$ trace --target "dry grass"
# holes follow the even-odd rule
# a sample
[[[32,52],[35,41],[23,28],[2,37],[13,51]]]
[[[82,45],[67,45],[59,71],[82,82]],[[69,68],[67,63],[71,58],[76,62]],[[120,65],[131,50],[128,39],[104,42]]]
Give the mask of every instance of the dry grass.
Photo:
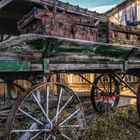
[[[136,111],[136,107],[134,106],[123,106],[125,107],[118,108],[116,111],[105,116],[98,117],[95,119],[86,121],[86,126],[84,131],[84,135],[82,139],[83,140],[140,140],[140,119]]]
[[[127,106],[126,106],[119,108],[114,112],[107,115],[103,115],[95,118],[91,120],[91,119],[86,120],[85,128],[83,134],[82,140],[140,140],[140,119],[137,113],[136,108],[137,107],[131,105]],[[76,133],[71,131],[72,136],[74,134]],[[0,129],[2,132],[3,130],[4,129]]]

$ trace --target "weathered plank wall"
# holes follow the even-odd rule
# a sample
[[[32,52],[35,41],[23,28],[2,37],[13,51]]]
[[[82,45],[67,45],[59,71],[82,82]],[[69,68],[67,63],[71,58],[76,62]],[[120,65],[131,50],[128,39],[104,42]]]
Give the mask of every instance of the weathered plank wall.
[[[131,45],[140,46],[140,29],[135,27],[130,26],[126,26],[114,23],[108,22],[109,23],[105,23],[101,24],[98,30],[99,36],[98,34],[98,39],[97,41],[105,42],[119,45],[124,45],[126,46]]]

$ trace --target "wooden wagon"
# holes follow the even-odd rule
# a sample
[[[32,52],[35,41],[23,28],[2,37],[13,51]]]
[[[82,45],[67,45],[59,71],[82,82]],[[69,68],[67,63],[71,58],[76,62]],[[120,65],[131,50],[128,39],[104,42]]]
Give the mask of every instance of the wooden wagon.
[[[0,43],[0,78],[7,84],[8,96],[12,102],[12,109],[10,105],[10,112],[4,109],[0,111],[0,117],[1,119],[8,116],[5,127],[4,136],[0,139],[9,140],[17,139],[20,140],[30,140],[35,139],[39,140],[56,139],[65,139],[70,140],[77,139],[81,139],[84,126],[84,119],[83,108],[79,98],[74,91],[62,83],[50,81],[52,74],[71,73],[78,75],[92,85],[91,92],[91,99],[94,109],[100,114],[105,113],[116,108],[120,98],[120,87],[123,85],[131,90],[137,96],[133,96],[133,98],[137,98],[137,110],[140,115],[140,87],[138,89],[134,89],[123,79],[126,74],[138,77],[140,76],[140,48],[135,46],[126,47],[122,45],[115,45],[107,43],[97,43],[97,42],[74,39],[37,34],[24,34],[13,37]],[[51,0],[50,1],[28,0],[16,1],[8,0],[5,2],[1,3],[5,10],[2,9],[0,15],[5,15],[0,22],[0,30],[3,34],[18,34],[18,32],[15,24],[24,14],[25,9],[22,7],[26,6],[28,12],[35,6],[41,7],[46,1],[50,7],[53,5],[55,10],[57,6],[60,11],[66,9],[68,13],[73,12],[85,16],[94,16],[94,28],[101,22],[107,22],[107,18],[103,15],[99,15],[94,12],[90,12],[85,9],[80,9],[79,7],[68,5]],[[32,87],[27,90],[13,82],[16,80],[29,80]],[[93,84],[81,75],[85,73],[94,73],[98,74]],[[13,14],[13,18],[7,17],[6,16],[6,12]],[[19,16],[15,11],[18,9],[21,12]],[[13,7],[16,3],[18,5],[17,9]],[[6,24],[10,18],[11,24]],[[42,83],[44,74],[46,78]],[[130,96],[122,96],[126,98]],[[6,35],[5,38],[10,38]]]
[[[77,74],[86,80],[81,74],[86,73],[96,73],[101,74],[95,79],[94,83],[89,83],[92,85],[91,94],[91,99],[93,106],[97,112],[101,113],[116,108],[119,101],[120,87],[121,83],[122,83],[136,94],[137,94],[137,102],[138,114],[139,112],[139,105],[140,101],[139,91],[133,89],[129,84],[125,82],[120,74],[123,75],[127,74],[139,77],[140,61],[139,62],[140,50],[138,47],[129,47],[117,46],[109,44],[97,43],[88,41],[84,41],[62,38],[43,35],[25,34],[3,42],[0,44],[1,54],[1,78],[5,80],[6,83],[11,83],[9,87],[12,98],[14,98],[19,94],[20,94],[17,99],[12,108],[6,124],[6,132],[7,139],[15,138],[15,134],[20,139],[32,139],[37,137],[41,138],[43,137],[50,138],[51,136],[55,139],[57,138],[72,139],[76,139],[76,137],[81,137],[81,133],[83,129],[83,111],[82,106],[78,97],[73,91],[66,86],[60,83],[50,83],[49,79],[52,73],[72,73]],[[35,84],[28,90],[24,92],[24,89],[18,85],[11,84],[17,79],[25,79]],[[40,83],[44,74],[48,77],[48,82]],[[18,94],[14,89],[16,85],[20,90]],[[74,135],[69,135],[71,130],[74,130]],[[101,105],[107,108],[105,109],[101,108]]]

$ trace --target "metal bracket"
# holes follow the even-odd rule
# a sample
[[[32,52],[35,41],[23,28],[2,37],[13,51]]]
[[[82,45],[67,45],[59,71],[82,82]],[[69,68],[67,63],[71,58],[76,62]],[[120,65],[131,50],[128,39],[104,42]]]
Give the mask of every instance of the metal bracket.
[[[128,61],[124,61],[123,64],[123,71],[127,71],[128,69]]]
[[[44,72],[45,74],[50,73],[49,66],[49,59],[45,58],[44,57],[43,62]]]
[[[123,71],[127,71],[128,69],[128,61],[134,52],[135,52],[136,48],[132,48],[131,50],[124,59],[123,66]]]

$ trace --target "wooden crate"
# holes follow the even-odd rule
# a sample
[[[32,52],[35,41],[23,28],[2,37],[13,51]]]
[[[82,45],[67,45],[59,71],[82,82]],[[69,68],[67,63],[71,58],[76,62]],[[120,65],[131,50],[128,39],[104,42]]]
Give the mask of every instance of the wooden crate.
[[[34,8],[33,9],[33,10],[26,15],[17,23],[18,27],[18,29],[20,29],[24,27],[33,20],[36,19],[49,18],[47,19],[55,20],[60,22],[60,21],[64,23],[66,22],[68,23],[81,25],[88,26],[93,26],[94,22],[94,18],[92,17],[83,16],[74,14],[64,13],[65,12],[58,13],[60,12],[55,13],[51,11],[47,11],[42,9]]]
[[[24,16],[18,23],[18,28],[21,34],[28,33],[44,34],[53,36],[57,36],[61,37],[77,39],[84,40],[92,41],[96,41],[97,33],[97,29],[92,26],[88,26],[89,23],[91,25],[93,19],[93,18],[84,17],[84,16],[73,15],[62,13],[58,13],[48,12],[45,10],[37,9],[33,9],[30,13]],[[91,18],[92,20],[90,20]]]

